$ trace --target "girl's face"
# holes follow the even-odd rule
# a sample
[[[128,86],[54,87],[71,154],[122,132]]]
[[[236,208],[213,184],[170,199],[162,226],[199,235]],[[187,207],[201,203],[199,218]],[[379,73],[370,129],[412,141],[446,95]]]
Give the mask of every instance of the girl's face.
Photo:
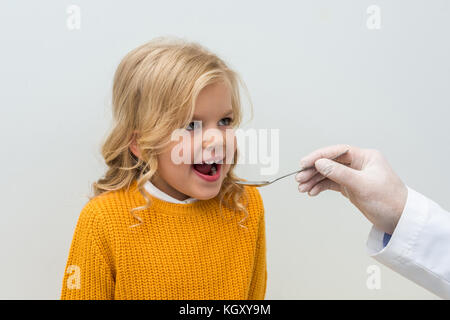
[[[233,117],[230,88],[223,82],[216,82],[202,89],[197,99],[193,120],[189,125],[184,139],[184,143],[180,144],[181,140],[172,141],[168,148],[158,156],[158,170],[151,180],[154,185],[167,194],[179,200],[184,200],[190,197],[202,200],[211,199],[219,193],[222,183],[230,168],[236,148],[236,139],[231,125]],[[180,164],[180,156],[184,157],[184,161]],[[214,161],[212,165],[205,162]]]

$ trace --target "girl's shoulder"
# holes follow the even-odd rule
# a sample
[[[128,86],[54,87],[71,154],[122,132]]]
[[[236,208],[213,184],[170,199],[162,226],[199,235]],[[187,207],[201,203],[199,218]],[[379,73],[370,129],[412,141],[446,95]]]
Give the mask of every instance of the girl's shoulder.
[[[141,205],[142,200],[136,192],[136,190],[132,187],[128,188],[124,188],[116,190],[108,191],[96,196],[90,198],[83,208],[82,213],[84,212],[93,216],[102,216],[107,219],[109,216],[114,215],[115,216],[120,215],[120,212],[129,212],[129,209]]]
[[[264,205],[262,197],[257,187],[249,186],[244,186],[244,191],[247,197],[248,203],[249,211],[252,212],[258,216],[260,216],[264,215]]]
[[[85,234],[89,234],[103,241],[107,241],[113,238],[127,227],[136,223],[135,219],[130,213],[130,209],[139,206],[138,202],[134,198],[136,197],[128,190],[121,189],[104,193],[91,198],[84,204],[79,215],[77,224],[79,231]]]
[[[263,205],[263,201],[260,193],[257,187],[251,186],[244,186],[245,193],[248,195],[249,199],[250,200],[255,203],[257,203],[261,205]]]

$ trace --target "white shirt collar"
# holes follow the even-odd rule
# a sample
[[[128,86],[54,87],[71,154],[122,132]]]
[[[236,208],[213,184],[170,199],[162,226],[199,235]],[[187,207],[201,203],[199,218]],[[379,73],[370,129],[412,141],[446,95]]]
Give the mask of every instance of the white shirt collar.
[[[168,202],[175,203],[185,204],[194,202],[198,200],[198,199],[193,198],[189,198],[184,200],[180,200],[176,199],[164,192],[159,189],[153,184],[149,181],[148,180],[144,186],[147,192],[148,192],[155,197]]]

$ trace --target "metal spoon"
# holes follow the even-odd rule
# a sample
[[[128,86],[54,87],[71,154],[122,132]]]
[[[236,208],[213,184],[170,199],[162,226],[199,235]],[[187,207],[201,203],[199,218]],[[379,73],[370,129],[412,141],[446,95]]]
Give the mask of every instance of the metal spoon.
[[[269,185],[281,179],[286,177],[309,169],[314,168],[314,166],[310,166],[310,167],[301,168],[301,169],[285,175],[274,179],[269,181],[238,181],[235,183],[242,185],[258,187],[261,187]],[[337,159],[348,152],[348,150],[345,151],[332,159],[330,160],[335,160]]]

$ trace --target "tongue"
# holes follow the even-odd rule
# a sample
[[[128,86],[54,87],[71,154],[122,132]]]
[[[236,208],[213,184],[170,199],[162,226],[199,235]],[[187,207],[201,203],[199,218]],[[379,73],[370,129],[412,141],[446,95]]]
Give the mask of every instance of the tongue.
[[[211,170],[212,164],[194,164],[194,169],[202,173],[203,174],[208,174]]]

